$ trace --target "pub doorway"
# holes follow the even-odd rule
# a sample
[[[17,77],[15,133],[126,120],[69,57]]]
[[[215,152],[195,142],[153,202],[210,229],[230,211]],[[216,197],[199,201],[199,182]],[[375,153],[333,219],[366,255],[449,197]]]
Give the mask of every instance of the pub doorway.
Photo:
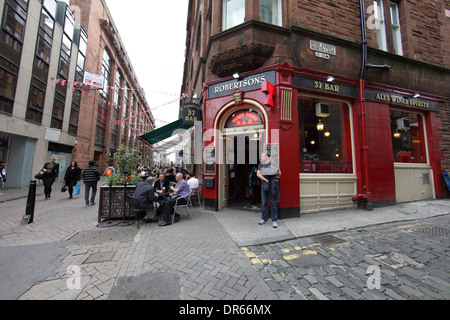
[[[256,176],[256,171],[259,165],[260,143],[261,132],[254,130],[254,133],[248,134],[248,133],[228,135],[224,136],[225,144],[224,143],[225,153],[225,183],[224,187],[225,195],[224,201],[225,206],[230,208],[244,210],[256,211],[260,210],[261,205],[260,186],[259,180]]]

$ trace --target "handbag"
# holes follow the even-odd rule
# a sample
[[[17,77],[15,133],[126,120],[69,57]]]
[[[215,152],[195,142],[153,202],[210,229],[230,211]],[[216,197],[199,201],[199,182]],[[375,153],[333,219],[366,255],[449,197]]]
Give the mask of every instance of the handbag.
[[[35,175],[35,179],[42,180],[44,176],[44,175],[43,171],[40,171],[39,173]]]
[[[61,190],[62,194],[63,193],[67,191],[67,187],[65,181],[62,185]]]
[[[74,191],[74,195],[76,195],[80,194],[80,183],[77,183]]]

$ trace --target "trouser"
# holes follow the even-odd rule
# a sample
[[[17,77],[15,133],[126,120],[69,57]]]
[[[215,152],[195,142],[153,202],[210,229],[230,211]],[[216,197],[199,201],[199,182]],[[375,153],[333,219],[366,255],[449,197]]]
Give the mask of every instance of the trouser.
[[[44,189],[44,193],[46,198],[50,198],[51,193],[52,191],[52,187],[51,189],[53,182],[54,184],[55,178],[56,177],[48,177],[43,179]]]
[[[85,201],[88,206],[89,202],[94,203],[95,198],[97,191],[97,181],[87,181],[89,182],[85,182]],[[92,191],[91,198],[89,199],[90,190],[92,187]]]
[[[164,211],[163,220],[166,222],[171,222],[171,214],[173,213],[173,209],[178,198],[173,198],[169,200],[164,202]],[[187,204],[187,200],[183,198],[180,198],[180,199],[178,202],[179,205],[183,205]]]
[[[267,221],[270,215],[272,219],[272,221],[277,221],[278,217],[278,209],[275,201],[276,197],[276,195],[271,195],[270,190],[267,183],[264,183],[263,187],[261,188],[262,208],[262,220]],[[269,207],[269,199],[270,201],[270,210]]]
[[[257,185],[253,185],[255,186],[251,186],[252,190],[251,201],[251,205],[254,205],[259,203],[260,202],[259,199],[258,200],[260,194],[259,189],[260,187]]]
[[[160,206],[158,202],[154,201],[153,203],[154,209],[145,210],[146,214],[145,218],[149,220],[155,219],[154,218],[155,216],[158,211],[159,207]]]

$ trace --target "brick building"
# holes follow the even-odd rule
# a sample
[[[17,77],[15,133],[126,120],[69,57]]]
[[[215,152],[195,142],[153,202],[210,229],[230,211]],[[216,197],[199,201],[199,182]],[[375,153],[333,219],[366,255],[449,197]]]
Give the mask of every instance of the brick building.
[[[299,216],[300,212],[312,212],[352,206],[352,195],[367,194],[373,207],[449,195],[440,173],[450,170],[449,133],[444,129],[448,126],[450,65],[450,5],[448,1],[363,0],[359,1],[229,0],[190,0],[187,27],[187,50],[182,91],[196,93],[203,111],[204,155],[212,161],[203,166],[203,192],[206,207],[216,210],[247,200],[249,168],[260,163],[256,155],[263,150],[269,151],[284,173],[280,180],[281,198],[278,207],[282,217]]]
[[[99,76],[103,79],[104,87],[97,90],[92,90],[87,94],[81,97],[81,103],[83,110],[80,114],[77,131],[77,144],[73,154],[74,159],[85,166],[90,159],[94,159],[99,165],[100,169],[104,170],[108,163],[113,161],[114,155],[119,145],[123,144],[130,148],[139,147],[142,151],[142,155],[144,159],[152,157],[150,147],[137,139],[137,135],[142,132],[152,131],[154,127],[154,121],[143,91],[140,86],[132,65],[105,1],[101,0],[86,1],[80,0],[70,0],[70,6],[80,18],[80,23],[85,29],[89,36],[85,66],[86,71]],[[116,121],[131,118],[126,121],[118,122]],[[139,117],[132,117],[139,113]]]

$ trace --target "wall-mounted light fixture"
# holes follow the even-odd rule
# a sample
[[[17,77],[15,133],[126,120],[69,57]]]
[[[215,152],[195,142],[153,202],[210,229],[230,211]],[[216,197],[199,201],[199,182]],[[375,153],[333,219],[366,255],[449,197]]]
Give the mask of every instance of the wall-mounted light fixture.
[[[317,125],[317,130],[319,131],[323,131],[324,129],[324,125],[321,121],[321,119],[319,119],[319,123]]]
[[[400,138],[401,136],[401,134],[397,129],[394,134],[393,133],[394,138]]]
[[[413,96],[413,98],[417,98],[421,96],[420,95],[419,93],[414,93]]]
[[[239,73],[237,72],[236,71],[233,75],[234,80],[235,79],[239,79],[240,77]]]
[[[328,76],[326,81],[328,82],[332,82],[336,79],[332,76]]]

